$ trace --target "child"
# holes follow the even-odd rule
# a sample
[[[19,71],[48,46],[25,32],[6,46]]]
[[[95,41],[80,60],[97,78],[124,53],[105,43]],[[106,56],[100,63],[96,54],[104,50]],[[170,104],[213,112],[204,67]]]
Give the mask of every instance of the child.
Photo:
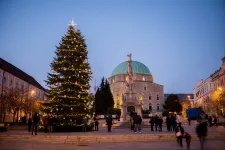
[[[187,146],[187,150],[190,150],[191,136],[189,133],[185,132],[183,136],[186,140]]]

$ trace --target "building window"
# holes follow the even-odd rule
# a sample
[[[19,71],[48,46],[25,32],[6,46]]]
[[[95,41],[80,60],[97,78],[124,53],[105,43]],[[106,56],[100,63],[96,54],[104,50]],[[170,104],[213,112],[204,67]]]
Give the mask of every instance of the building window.
[[[151,100],[151,95],[149,95],[149,100]]]
[[[157,100],[159,100],[159,95],[157,93]]]
[[[145,81],[145,77],[143,75],[142,80],[143,81]]]
[[[113,79],[112,82],[113,83],[116,81]]]
[[[144,88],[145,92],[147,89],[147,87],[145,85]]]
[[[152,104],[150,102],[149,107],[149,111],[152,112]]]
[[[126,81],[128,81],[128,76],[126,76]]]
[[[160,104],[158,102],[157,106],[157,110],[161,109],[160,108]]]
[[[143,100],[143,98],[141,94],[139,97],[139,100]]]

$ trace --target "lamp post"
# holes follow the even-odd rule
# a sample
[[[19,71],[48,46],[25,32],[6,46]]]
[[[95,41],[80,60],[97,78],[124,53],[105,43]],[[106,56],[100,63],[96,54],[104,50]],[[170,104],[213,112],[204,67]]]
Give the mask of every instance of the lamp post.
[[[30,91],[31,95],[31,99],[29,100],[30,102],[30,117],[32,117],[32,107],[33,103],[30,101],[33,101],[33,95],[35,94],[35,90],[32,90]],[[28,96],[29,98],[29,93]]]

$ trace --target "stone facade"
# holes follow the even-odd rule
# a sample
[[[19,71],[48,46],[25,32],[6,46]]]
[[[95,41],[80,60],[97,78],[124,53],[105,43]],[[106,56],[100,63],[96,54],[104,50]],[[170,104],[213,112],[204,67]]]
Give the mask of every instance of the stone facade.
[[[225,91],[225,57],[221,60],[223,61],[222,66],[219,70],[215,71],[215,73],[211,74],[210,77],[205,80],[200,80],[196,87],[193,89],[194,99],[194,106],[197,107],[202,107],[205,112],[211,115],[213,115],[217,114],[217,111],[219,111],[213,108],[218,106],[212,106],[212,101],[216,101],[213,99],[213,95]],[[221,108],[222,113],[223,111],[223,109],[225,108]]]
[[[194,99],[194,106],[197,107],[202,107],[204,109],[209,102],[210,101],[213,90],[214,90],[212,85],[212,81],[211,77],[210,77],[205,80],[200,80],[197,86],[193,89]]]
[[[159,115],[163,111],[164,97],[164,87],[161,85],[157,84],[153,82],[153,76],[150,74],[141,74],[136,71],[133,71],[132,78],[133,88],[132,97],[133,103],[130,101],[128,104],[128,88],[127,83],[129,79],[129,74],[119,74],[109,77],[109,82],[110,86],[114,99],[114,103],[116,108],[120,108],[122,110],[122,114],[127,115],[129,114],[129,106],[134,106],[134,103],[138,103],[135,109],[136,112],[141,115],[141,108],[144,110],[150,110],[152,114],[158,113]]]
[[[19,89],[23,89],[28,98],[35,100],[40,100],[38,99],[45,100],[47,99],[45,95],[46,94],[46,90],[32,77],[22,71],[16,67],[11,64],[0,58],[0,96],[4,95],[3,94],[3,90],[6,89],[8,89],[18,87]],[[12,122],[13,118],[12,114],[8,112],[6,112],[5,122]],[[20,111],[19,114],[19,118],[24,116],[25,115],[23,111]]]

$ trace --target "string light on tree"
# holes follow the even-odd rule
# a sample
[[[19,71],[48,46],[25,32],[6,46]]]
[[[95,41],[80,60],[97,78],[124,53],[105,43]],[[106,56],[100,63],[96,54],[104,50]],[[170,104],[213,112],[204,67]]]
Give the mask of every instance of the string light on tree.
[[[75,27],[76,25],[73,19],[69,24],[68,32],[63,36],[59,46],[57,47],[54,59],[51,64],[52,73],[49,73],[47,81],[47,85],[49,86],[49,98],[53,100],[48,104],[48,110],[46,107],[46,112],[52,111],[53,114],[57,112],[57,116],[62,122],[59,126],[79,126],[79,127],[83,125],[83,117],[87,116],[91,116],[93,113],[89,109],[87,104],[89,104],[92,100],[88,91],[90,90],[90,85],[89,81],[92,73],[88,62],[87,55],[88,53],[84,37],[81,33],[80,30],[76,30]],[[70,123],[70,120],[75,121]],[[51,85],[57,85],[54,87]],[[88,109],[89,111],[83,111]],[[60,106],[60,108],[57,107]]]

